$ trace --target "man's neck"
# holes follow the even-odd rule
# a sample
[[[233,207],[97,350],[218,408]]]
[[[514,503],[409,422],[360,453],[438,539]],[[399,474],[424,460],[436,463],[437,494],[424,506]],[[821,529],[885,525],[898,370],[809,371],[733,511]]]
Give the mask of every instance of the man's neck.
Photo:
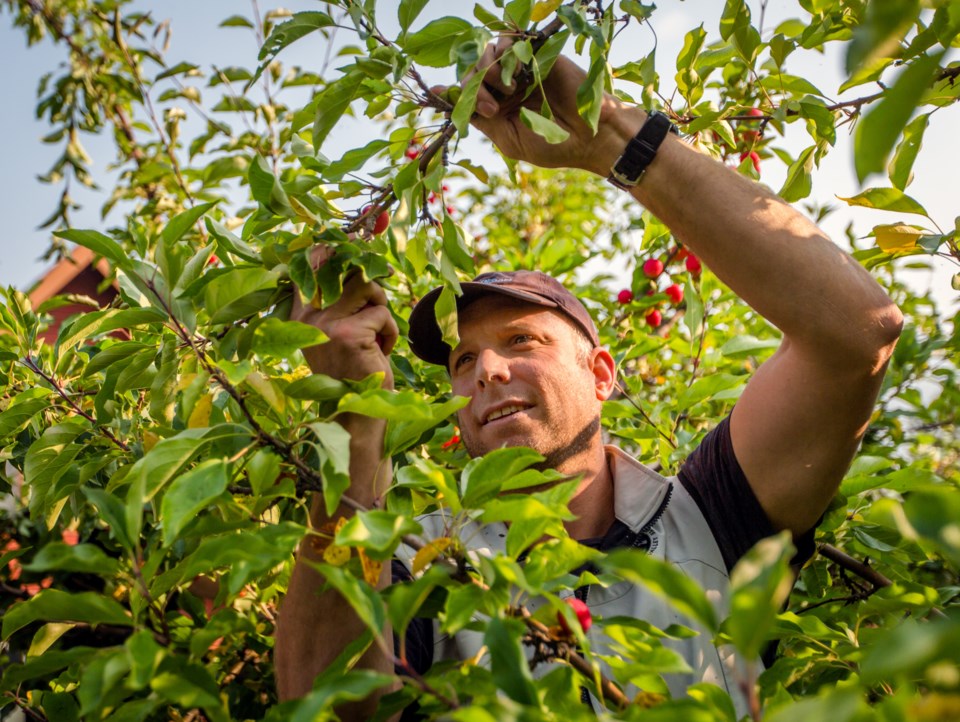
[[[578,517],[571,521],[565,522],[565,528],[572,538],[579,540],[603,537],[615,520],[615,511],[613,479],[602,444],[596,453],[592,454],[588,464],[576,473],[584,475],[579,487],[569,505],[570,511]]]

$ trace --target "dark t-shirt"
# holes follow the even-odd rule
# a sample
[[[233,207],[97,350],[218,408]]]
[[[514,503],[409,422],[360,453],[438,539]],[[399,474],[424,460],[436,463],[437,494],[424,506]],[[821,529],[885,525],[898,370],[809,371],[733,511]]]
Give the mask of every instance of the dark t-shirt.
[[[696,502],[715,538],[728,571],[757,541],[776,533],[754,494],[735,456],[729,430],[730,416],[726,416],[703,440],[685,462],[678,473],[680,482]],[[432,619],[415,619],[408,627],[406,644],[408,661],[421,674],[426,672],[432,663],[434,641]],[[619,547],[637,546],[637,535],[618,519],[601,539],[580,540],[583,544],[605,551]],[[798,551],[792,563],[801,564],[812,555],[814,529],[795,540]],[[401,562],[394,561],[393,574],[395,582],[410,579],[410,574]]]

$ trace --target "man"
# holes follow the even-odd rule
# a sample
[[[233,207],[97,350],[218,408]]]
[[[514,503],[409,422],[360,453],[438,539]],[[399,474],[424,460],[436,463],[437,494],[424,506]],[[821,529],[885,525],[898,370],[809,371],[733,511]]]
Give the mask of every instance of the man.
[[[577,114],[575,93],[585,74],[569,60],[560,57],[543,88],[558,123],[571,134],[563,144],[548,144],[519,121],[521,104],[538,110],[543,99],[536,94],[524,102],[514,86],[503,84],[496,60],[508,41],[488,48],[482,67],[488,68],[473,122],[506,156],[542,166],[580,168],[608,177],[656,215],[736,293],[783,332],[782,346],[753,376],[732,413],[685,464],[678,483],[660,478],[622,453],[602,447],[599,408],[614,387],[614,365],[609,353],[598,346],[592,323],[580,304],[557,283],[538,274],[497,274],[470,285],[459,305],[460,344],[448,354],[431,327],[431,296],[411,316],[412,349],[426,359],[447,364],[454,392],[472,398],[459,417],[461,433],[471,455],[516,443],[536,448],[564,473],[583,477],[570,507],[577,518],[566,526],[572,537],[606,546],[625,543],[652,549],[656,534],[666,558],[681,562],[676,550],[692,551],[697,565],[683,570],[721,591],[728,567],[762,534],[789,529],[798,540],[809,533],[833,496],[864,433],[903,320],[897,308],[867,273],[805,218],[766,189],[692,149],[670,133],[666,120],[606,96],[595,136]],[[312,681],[364,627],[352,612],[307,564],[298,563],[279,617],[276,664],[281,698],[309,692]],[[353,278],[340,301],[323,311],[303,308],[299,317],[322,328],[332,340],[307,354],[312,370],[342,378],[359,378],[382,370],[387,388],[393,384],[387,357],[398,335],[381,288]],[[374,505],[390,482],[388,464],[381,464],[383,423],[352,416],[341,421],[351,433],[351,496],[364,505]],[[703,640],[683,651],[699,679],[714,681],[737,693],[724,679],[727,662]],[[389,673],[392,665],[379,649],[370,648],[360,664]],[[373,697],[342,711],[345,716],[367,717],[378,702]],[[328,521],[321,504],[315,502],[311,518],[317,527]],[[309,561],[314,553],[305,544],[300,557]],[[391,583],[386,569],[380,584]]]

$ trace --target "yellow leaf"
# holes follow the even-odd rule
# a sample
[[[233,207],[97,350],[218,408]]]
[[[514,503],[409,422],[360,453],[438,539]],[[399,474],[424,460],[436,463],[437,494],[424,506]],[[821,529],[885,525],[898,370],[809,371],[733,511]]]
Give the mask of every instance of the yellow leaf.
[[[433,561],[445,550],[451,545],[452,539],[445,537],[441,537],[432,541],[419,550],[414,557],[412,564],[412,572],[415,574],[422,570]]]
[[[363,571],[364,578],[367,583],[373,586],[377,585],[379,581],[383,565],[381,561],[370,559],[366,554],[363,549],[358,549],[359,556]]]
[[[209,394],[205,394],[198,399],[191,413],[187,423],[187,428],[203,428],[209,426],[209,422],[212,408],[213,397]]]
[[[344,565],[349,561],[351,554],[350,548],[334,544],[330,544],[323,552],[323,560],[330,564],[338,567]]]
[[[278,393],[271,380],[267,378],[261,373],[255,371],[248,374],[245,378],[246,383],[259,393],[276,412],[282,414],[285,409],[285,400],[283,396]]]
[[[151,431],[143,431],[143,444],[144,452],[149,452],[156,444],[159,440],[159,435]]]
[[[531,12],[531,22],[538,22],[546,18],[560,6],[562,0],[541,0],[535,4]]]
[[[177,383],[176,387],[176,391],[182,391],[188,387],[189,387],[198,374],[195,373],[186,373],[181,375]]]
[[[889,252],[908,251],[915,248],[919,239],[923,236],[924,232],[910,225],[900,223],[896,224],[878,225],[873,229],[877,245],[882,251]]]

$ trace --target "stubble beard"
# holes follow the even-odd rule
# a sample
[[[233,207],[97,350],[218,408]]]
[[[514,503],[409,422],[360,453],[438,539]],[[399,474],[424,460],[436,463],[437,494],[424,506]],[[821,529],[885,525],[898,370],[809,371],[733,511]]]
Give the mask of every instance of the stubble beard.
[[[557,442],[552,439],[541,436],[535,439],[531,439],[530,447],[545,457],[544,461],[532,466],[538,470],[554,469],[566,474],[571,474],[579,473],[579,469],[572,468],[564,469],[568,464],[592,449],[601,430],[601,421],[599,413],[588,421],[569,441]],[[462,440],[466,450],[472,459],[493,450],[492,448],[485,448],[473,439],[463,435]]]

